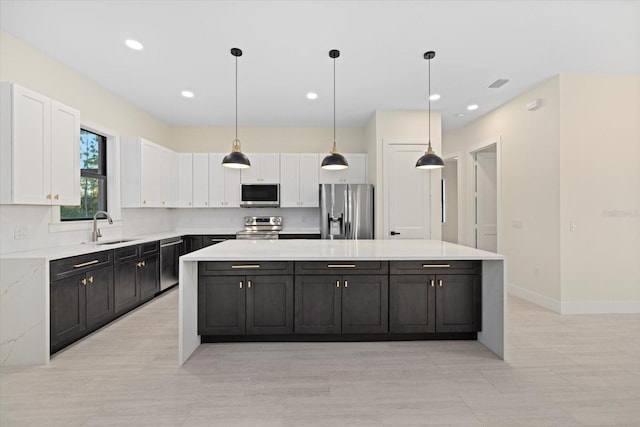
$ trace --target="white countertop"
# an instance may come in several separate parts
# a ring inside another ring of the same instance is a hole
[[[288,260],[292,261],[307,260],[420,260],[424,259],[437,260],[504,260],[502,255],[437,240],[229,240],[216,245],[204,248],[181,257],[182,261],[210,261],[214,260],[259,261]]]

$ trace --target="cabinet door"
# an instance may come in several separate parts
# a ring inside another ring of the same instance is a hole
[[[300,188],[303,184],[301,178],[300,170],[301,166],[300,158],[300,154],[282,154],[280,158],[281,174],[282,182],[280,186],[280,207],[300,207],[301,198],[300,197]],[[315,162],[312,168],[316,169]]]
[[[192,166],[193,157],[192,153],[178,153],[178,198],[177,207],[192,207],[193,201],[193,164]]]
[[[160,290],[159,277],[159,259],[158,255],[153,255],[153,256],[142,258],[137,265],[137,278],[140,290],[140,300],[146,300],[151,298]]]
[[[42,205],[51,204],[51,187],[50,183],[51,169],[51,148],[50,144],[51,122],[51,103],[49,98],[14,84],[13,89],[13,136],[12,141],[3,142],[3,145],[11,144],[13,158],[12,163],[8,169],[13,174],[12,202],[18,204],[38,204]],[[79,138],[77,141],[79,150]]]
[[[138,266],[137,268],[138,259],[121,263],[116,265],[114,269],[115,276],[114,285],[114,306],[116,314],[126,311],[139,303],[140,299],[140,290],[136,280]]]
[[[160,193],[161,189],[159,184],[162,179],[161,177],[162,157],[161,147],[148,141],[141,140],[141,162],[140,166],[141,182],[141,207],[162,207],[162,202]]]
[[[209,155],[206,153],[194,153],[193,156],[193,207],[209,207],[209,187],[210,183],[209,170]]]
[[[294,331],[298,334],[339,334],[341,330],[341,275],[300,275],[295,277]]]
[[[293,276],[289,275],[279,276],[248,276],[246,286],[246,333],[250,335],[273,334],[293,334]]]
[[[267,154],[260,154],[260,174],[259,178],[261,183],[277,184],[280,183],[280,155],[276,153],[271,153]]]
[[[52,204],[57,205],[80,205],[80,113],[76,110],[58,102],[52,100],[51,105],[51,182]]]
[[[476,275],[437,275],[436,280],[436,332],[476,332],[481,330],[480,309],[481,309],[480,296],[480,276]]]
[[[114,316],[114,277],[112,266],[87,272],[86,275],[87,282],[86,289],[86,316],[87,328],[96,327],[109,321]]]
[[[319,178],[318,157],[316,153],[307,153],[305,154],[300,154],[300,172],[298,181],[300,188],[300,194],[299,198],[300,202],[300,207],[319,207]]]
[[[86,276],[83,274],[51,282],[50,293],[50,345],[52,353],[60,349],[69,343],[80,337],[86,329],[85,288],[84,281]]]
[[[237,169],[224,168],[224,207],[240,207],[241,191],[241,170]]]
[[[342,333],[388,333],[388,275],[344,275],[342,282]]]
[[[221,165],[222,159],[224,158],[224,154],[220,153],[209,153],[209,172],[208,195],[209,205],[212,207],[225,207],[226,198],[225,195],[226,191],[225,176],[225,172],[226,168]]]
[[[353,153],[346,155],[346,157],[349,164],[349,168],[344,171],[345,173],[344,182],[350,184],[367,184],[367,155],[360,153]]]
[[[168,149],[162,149],[162,169],[159,174],[161,178],[160,182],[163,184],[163,188],[160,188],[160,193],[162,197],[162,207],[176,207],[178,202],[178,161],[177,154]]]
[[[198,335],[245,335],[245,291],[246,285],[244,276],[212,276],[206,277],[200,276],[198,283]]]
[[[389,286],[389,332],[394,333],[430,333],[435,332],[435,275],[391,275]]]

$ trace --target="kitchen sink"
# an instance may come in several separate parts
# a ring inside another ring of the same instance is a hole
[[[131,239],[121,239],[109,240],[93,242],[84,242],[85,244],[96,245],[106,245],[124,243],[134,241],[138,239],[129,238]]]

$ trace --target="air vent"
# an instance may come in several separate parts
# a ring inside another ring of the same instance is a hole
[[[501,87],[508,82],[509,82],[509,79],[498,79],[490,85],[489,84],[489,88],[499,88]]]

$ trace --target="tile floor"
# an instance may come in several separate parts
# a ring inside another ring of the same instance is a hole
[[[2,368],[0,375],[0,423],[1,427],[26,426],[390,426],[640,426],[640,315],[559,315],[511,296],[508,302],[508,361],[500,360],[479,343],[471,341],[344,343],[261,343],[209,344],[201,346],[184,367],[177,367],[177,291],[172,291],[55,356],[48,366]]]

